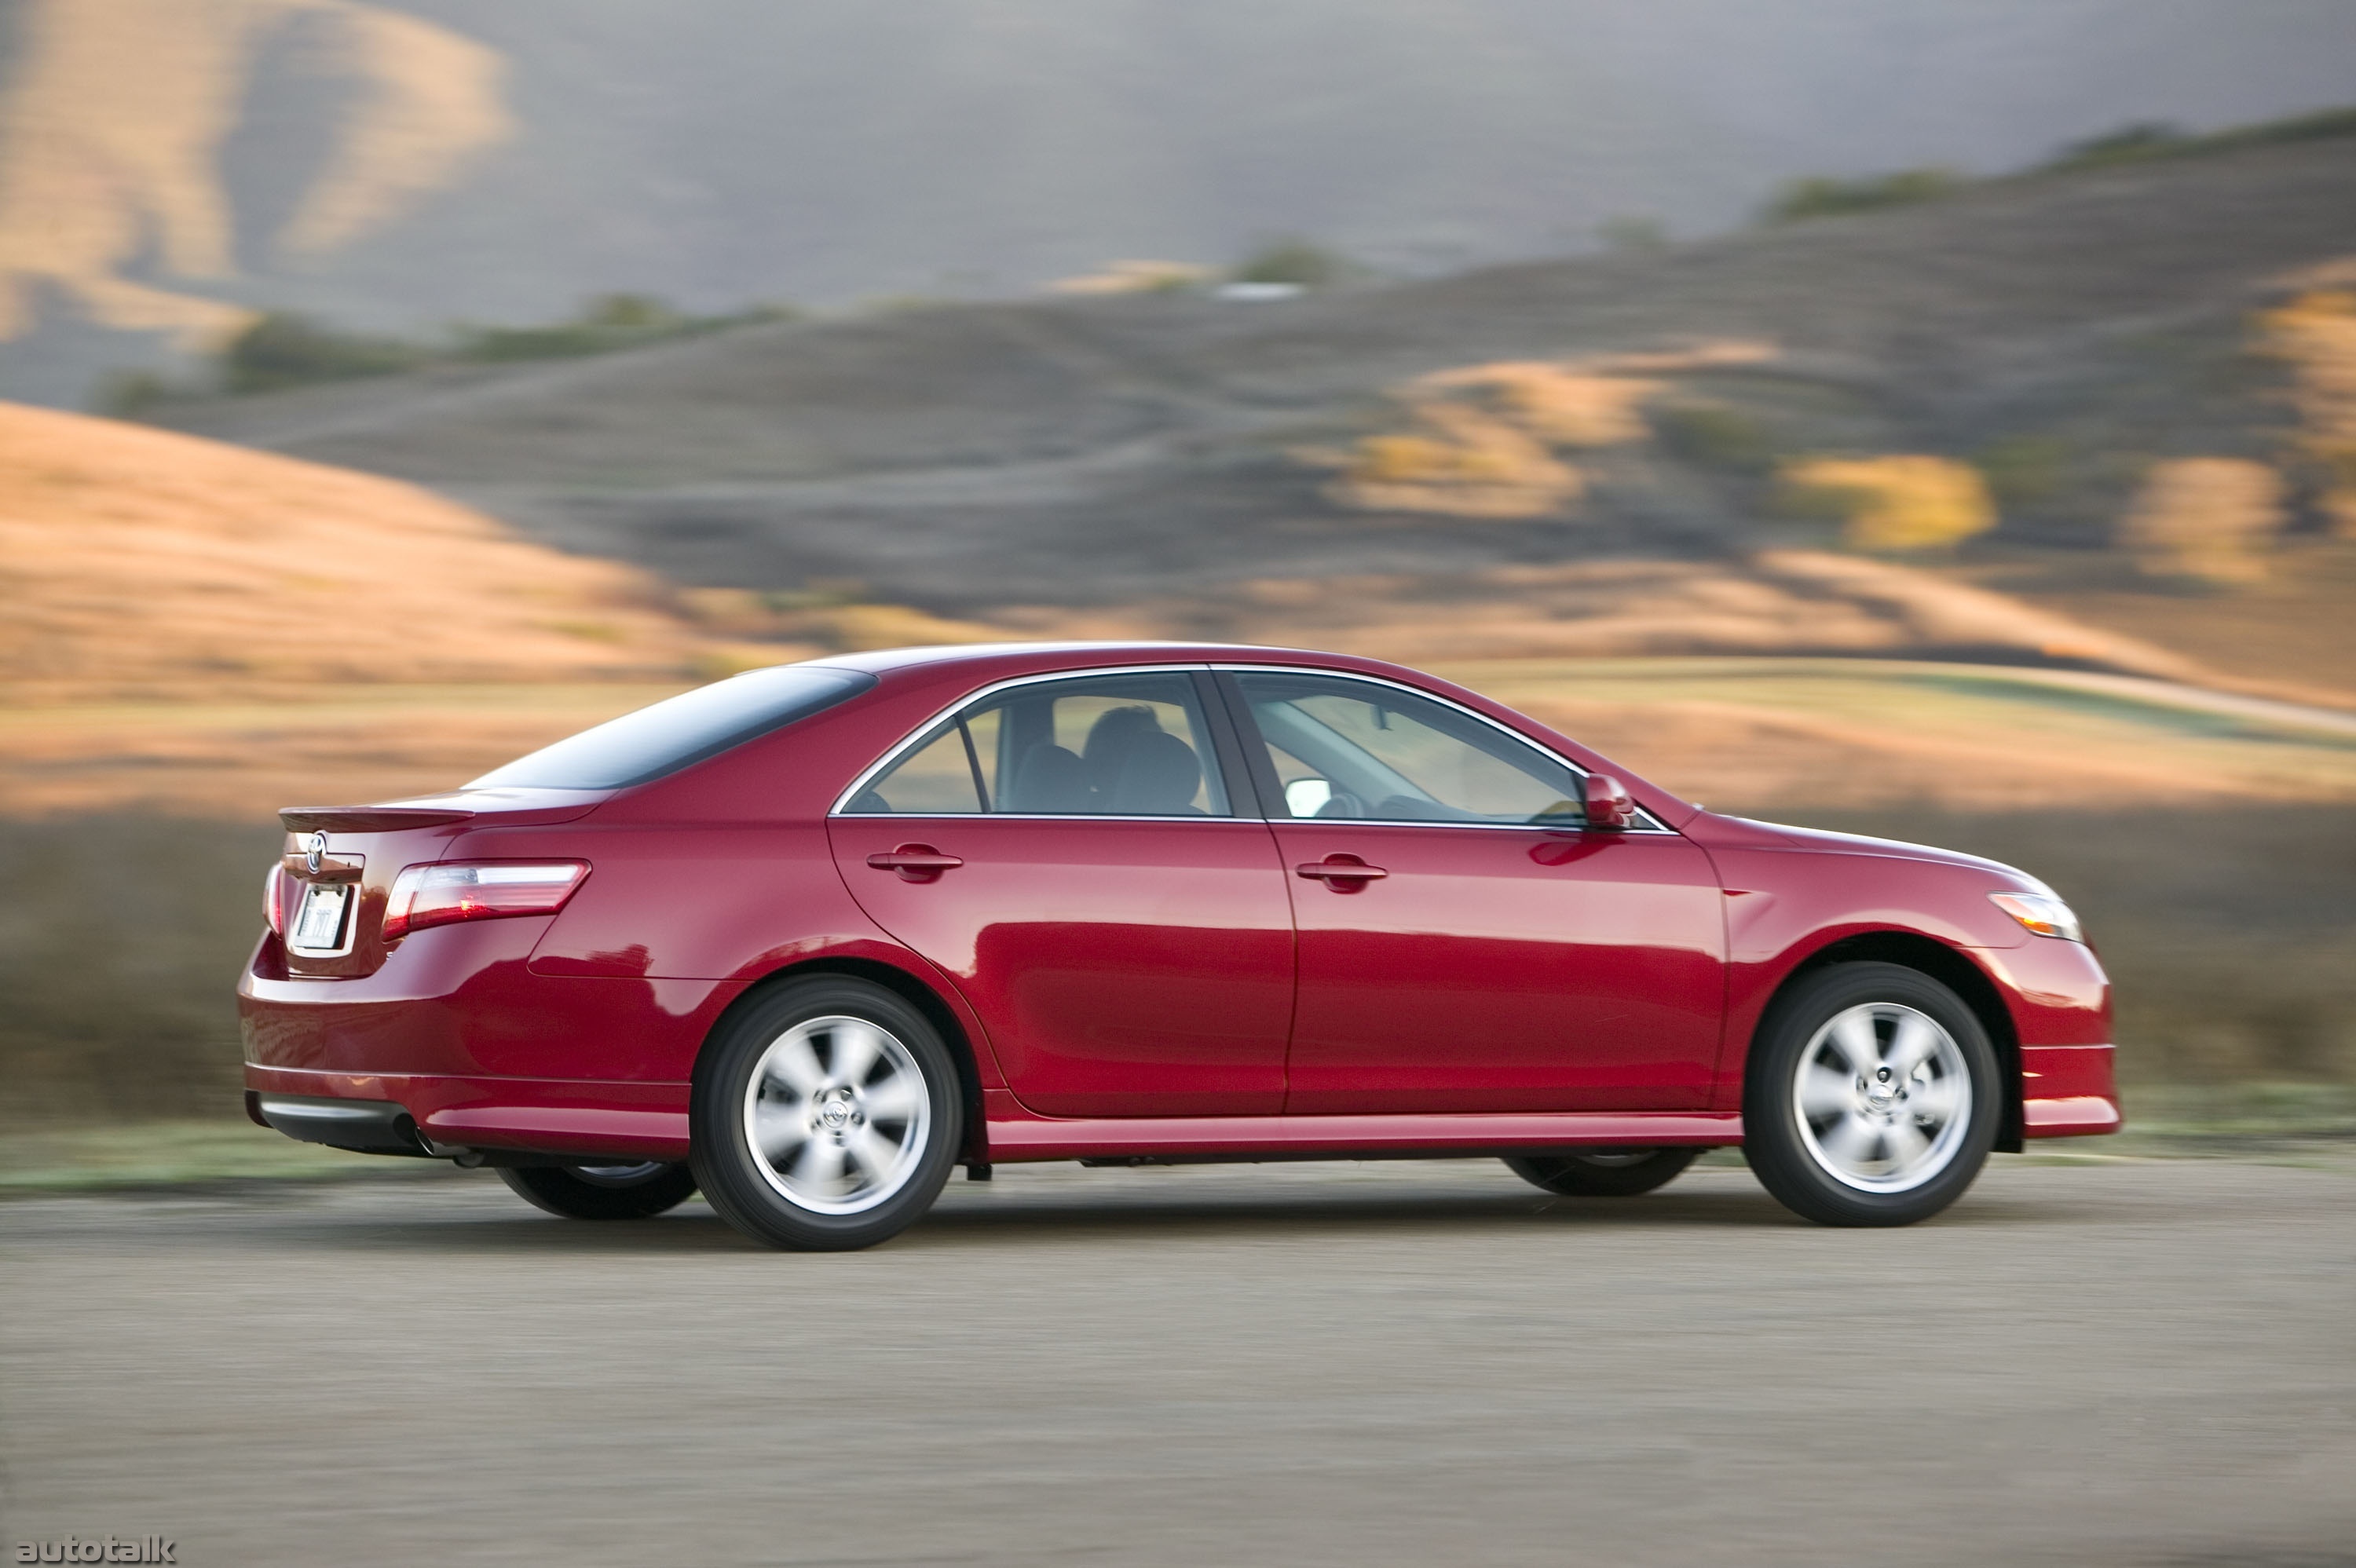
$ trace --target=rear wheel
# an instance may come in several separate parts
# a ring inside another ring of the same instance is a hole
[[[1970,1187],[1993,1144],[2002,1099],[1995,1054],[1977,1017],[1947,987],[1918,971],[1885,963],[1839,964],[1809,977],[1773,1008],[1761,1029],[1748,1071],[1744,1119],[1746,1157],[1763,1186],[1795,1213],[1822,1223],[1850,1226],[1906,1225],[1941,1211]]]
[[[1619,1197],[1641,1195],[1666,1184],[1690,1166],[1701,1151],[1688,1147],[1639,1149],[1579,1151],[1551,1156],[1506,1157],[1503,1162],[1514,1172],[1539,1188],[1563,1195]]]
[[[798,1250],[846,1250],[876,1244],[910,1225],[931,1206],[955,1161],[963,1136],[963,1103],[954,1058],[926,1018],[899,995],[862,980],[828,976],[783,986],[731,1020],[709,1045],[695,1081],[691,1145],[696,1174],[711,1205],[744,1233],[770,1245]]]
[[[649,1161],[530,1168],[498,1168],[498,1175],[514,1191],[542,1211],[563,1217],[589,1220],[627,1220],[651,1218],[675,1207],[697,1190],[694,1176],[685,1164]]]

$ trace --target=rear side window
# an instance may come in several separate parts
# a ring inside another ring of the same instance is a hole
[[[1194,680],[1188,675],[1155,673],[1079,677],[1027,684],[977,701],[930,731],[846,806],[848,814],[1220,816],[1231,814]]]
[[[567,738],[473,780],[467,787],[617,788],[646,783],[830,708],[877,685],[874,676],[809,666],[785,666],[752,671],[659,702]]]

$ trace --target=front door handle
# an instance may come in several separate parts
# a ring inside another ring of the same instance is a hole
[[[1366,882],[1385,878],[1389,874],[1387,869],[1367,864],[1357,857],[1344,854],[1332,854],[1322,861],[1299,864],[1295,869],[1296,874],[1303,878],[1324,880],[1332,891],[1345,892],[1359,891]]]
[[[929,881],[937,880],[942,872],[960,867],[965,863],[960,858],[943,853],[927,844],[912,843],[901,845],[890,852],[870,854],[866,863],[873,869],[895,871],[907,881]]]

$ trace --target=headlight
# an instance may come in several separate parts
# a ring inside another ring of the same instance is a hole
[[[2083,941],[2079,920],[2065,902],[2051,895],[2008,892],[1990,892],[1989,900],[2034,934],[2065,940]]]

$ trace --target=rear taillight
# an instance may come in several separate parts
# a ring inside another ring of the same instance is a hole
[[[284,937],[285,924],[284,901],[284,874],[282,865],[273,864],[266,874],[263,893],[264,916],[269,930],[274,934]]]
[[[408,867],[396,879],[388,900],[381,930],[382,940],[391,942],[419,929],[467,921],[553,912],[561,909],[591,869],[584,861],[557,862],[457,862]]]

